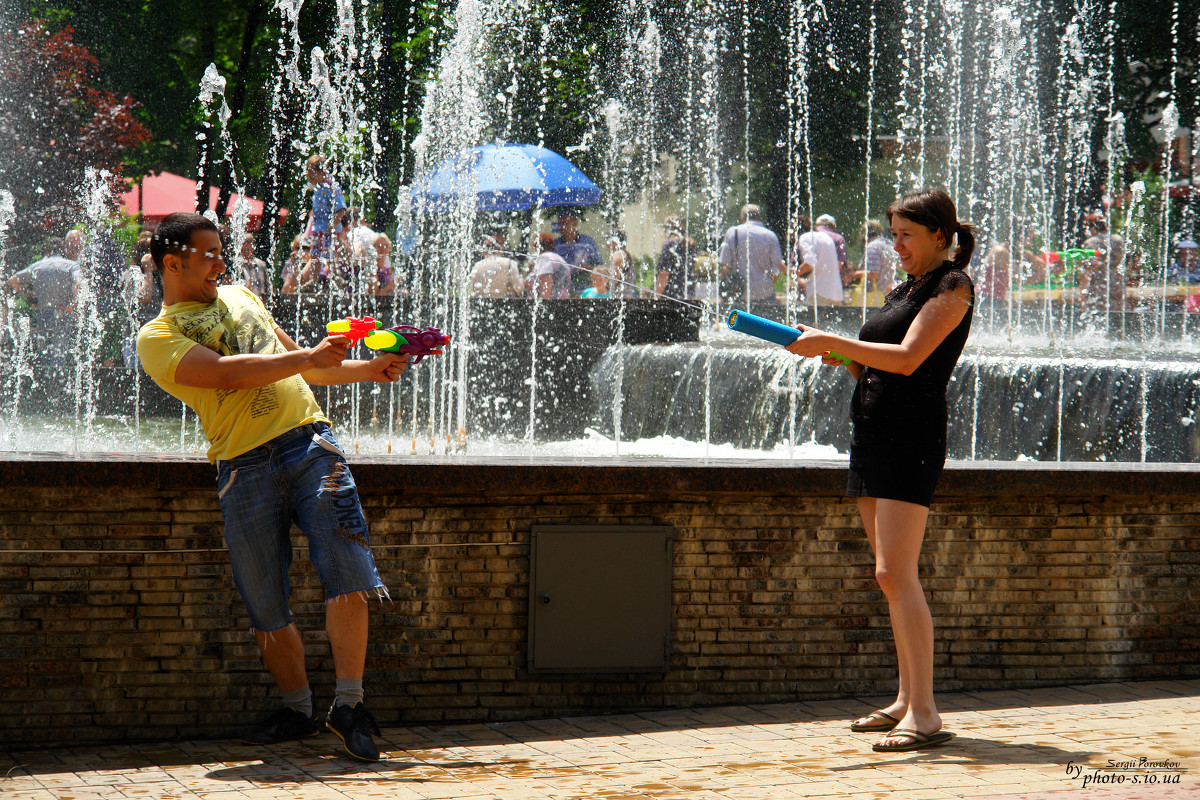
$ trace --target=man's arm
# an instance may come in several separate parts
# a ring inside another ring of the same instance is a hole
[[[515,261],[511,261],[511,266],[508,273],[509,279],[509,295],[515,297],[522,296],[525,292],[525,284],[521,277],[519,269]]]
[[[33,271],[31,267],[27,267],[11,275],[7,282],[7,286],[15,292],[19,293],[28,289],[33,279]]]
[[[792,268],[792,277],[799,279],[814,272],[814,266],[817,260],[815,250],[810,240],[801,238],[797,243],[795,249],[796,263]]]
[[[286,353],[260,354],[252,353],[222,356],[204,345],[194,346],[184,355],[176,369],[175,382],[186,386],[231,390],[258,388],[299,374],[335,368],[343,363],[349,339],[341,335],[326,337],[316,347],[301,349],[280,330],[275,330],[281,341],[288,349]]]

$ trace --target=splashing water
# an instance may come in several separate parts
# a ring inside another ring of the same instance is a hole
[[[1160,353],[1174,364],[1170,325],[1188,326],[1169,305],[1166,266],[1176,219],[1169,215],[1170,155],[1176,129],[1195,119],[1194,93],[1173,83],[1162,121],[1162,195],[1148,198],[1145,183],[1125,184],[1139,120],[1116,105],[1113,53],[1120,38],[1116,1],[1078,0],[1066,11],[1047,0],[913,0],[897,20],[898,38],[884,36],[883,7],[864,3],[857,18],[837,4],[795,0],[774,21],[786,77],[783,96],[763,99],[755,93],[761,43],[753,38],[771,12],[746,0],[619,2],[610,21],[613,58],[574,75],[564,53],[578,52],[576,9],[524,0],[459,0],[436,35],[437,55],[426,72],[406,60],[395,109],[376,104],[381,70],[394,66],[364,2],[336,0],[327,34],[310,43],[300,41],[302,0],[273,0],[281,31],[271,92],[270,208],[278,208],[283,185],[310,154],[326,156],[350,206],[395,207],[402,231],[413,231],[406,263],[405,313],[451,333],[455,346],[392,387],[351,390],[345,406],[351,438],[367,440],[362,407],[377,405],[388,436],[405,442],[413,452],[447,454],[493,446],[473,423],[473,405],[491,390],[466,284],[482,235],[504,225],[521,243],[552,228],[553,209],[537,208],[503,219],[477,212],[469,173],[451,213],[435,213],[409,188],[383,198],[382,133],[395,119],[420,119],[420,126],[402,126],[399,170],[409,179],[474,146],[523,138],[544,145],[569,114],[581,120],[565,154],[594,165],[605,195],[586,223],[626,230],[645,283],[653,282],[662,216],[677,213],[711,264],[737,208],[774,172],[779,209],[767,209],[789,258],[801,213],[812,218],[833,202],[817,138],[825,125],[820,81],[860,68],[865,75],[865,108],[846,115],[866,146],[843,205],[848,240],[864,218],[879,218],[895,192],[933,182],[947,187],[964,217],[979,223],[979,260],[1001,245],[1014,254],[1077,245],[1079,218],[1105,198],[1109,229],[1121,228],[1128,247],[1117,276],[1132,281],[1136,262],[1158,295],[1138,301],[1140,317],[1104,313],[1086,321],[1071,299],[1073,275],[1045,275],[1045,290],[1023,290],[1038,277],[1017,256],[1003,293],[978,299],[974,371],[960,380],[972,387],[970,457],[987,457],[988,403],[979,404],[979,387],[996,376],[1032,383],[995,367],[981,342],[990,330],[1006,345],[1036,350],[1060,398],[1069,396],[1073,353],[1095,334]],[[723,338],[715,326],[728,299],[711,271],[703,276],[705,327],[695,350],[675,350],[675,371],[694,375],[696,421],[687,435],[707,453],[721,452],[730,363],[744,365],[747,342]],[[626,348],[616,344],[589,388],[610,398],[589,421],[588,445],[624,454],[642,452],[641,438],[683,448],[660,435],[646,436],[640,392],[662,396],[663,383],[640,383]],[[565,305],[530,300],[532,332],[518,394],[504,398],[503,413],[520,419],[519,448],[542,447],[544,423],[560,399],[545,376],[554,365],[575,356],[545,338],[569,318]],[[208,121],[200,174],[224,168],[238,197],[229,219],[235,242],[251,225],[223,75],[211,64],[198,86],[197,103]],[[802,457],[817,425],[805,400],[816,378],[807,365],[795,363],[763,376],[780,405],[779,430],[750,435],[768,452]],[[103,378],[96,360],[99,292],[90,282],[81,296],[82,324],[74,341],[72,447],[85,448],[107,425],[89,399]],[[375,301],[360,280],[321,297],[326,318],[369,313]],[[18,396],[29,383],[29,331],[11,316],[5,323],[18,367],[3,377]],[[783,296],[783,318],[851,326],[847,316],[792,293]],[[1096,349],[1096,356],[1135,373],[1148,407],[1161,371],[1148,361]],[[98,177],[85,189],[87,230],[107,218]],[[1070,428],[1074,411],[1065,400],[1046,412],[1050,427]],[[1178,0],[1171,6],[1174,48],[1192,22]],[[1136,459],[1156,457],[1149,417],[1142,424]],[[198,436],[187,416],[175,421],[180,448],[193,449]],[[588,103],[566,108],[564,85],[583,84]],[[1060,441],[1017,455],[1067,458]],[[783,123],[767,137],[759,126],[769,104]],[[619,339],[632,323],[624,303],[613,322]],[[5,407],[11,447],[17,402]],[[769,156],[753,150],[756,140],[773,142]],[[303,305],[299,295],[288,300],[298,321]],[[244,265],[233,262],[233,278],[244,281]],[[405,26],[419,26],[415,3]],[[869,312],[865,291],[858,321]],[[1102,162],[1091,151],[1103,140]]]

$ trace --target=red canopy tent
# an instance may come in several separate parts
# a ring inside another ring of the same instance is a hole
[[[139,215],[148,227],[153,227],[167,215],[179,211],[193,211],[195,207],[196,180],[166,172],[145,176],[142,181],[120,197],[126,214]],[[263,212],[263,201],[247,197],[250,204],[249,230],[259,229]],[[208,209],[215,209],[219,191],[217,187],[210,187]],[[239,197],[238,193],[232,193],[227,208],[227,214],[232,212]],[[279,209],[280,221],[288,214],[286,209]]]

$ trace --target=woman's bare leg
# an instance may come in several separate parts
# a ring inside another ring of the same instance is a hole
[[[904,643],[896,634],[893,626],[894,643],[897,653],[898,679],[898,691],[897,696],[893,703],[884,707],[880,710],[897,719],[903,718],[908,709],[908,693],[906,660],[901,649]],[[877,555],[876,524],[877,502],[875,498],[861,497],[858,500],[858,508],[872,553]]]
[[[901,718],[898,728],[915,729],[927,734],[941,730],[941,721],[933,697],[933,622],[918,576],[918,565],[928,512],[925,506],[888,499],[874,499],[874,535],[868,532],[876,558],[876,578],[888,601],[900,672],[900,690],[895,704],[884,711]]]

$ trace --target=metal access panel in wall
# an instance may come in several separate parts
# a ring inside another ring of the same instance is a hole
[[[535,526],[532,531],[528,669],[532,672],[667,672],[671,622],[671,544],[673,528],[669,526]]]

